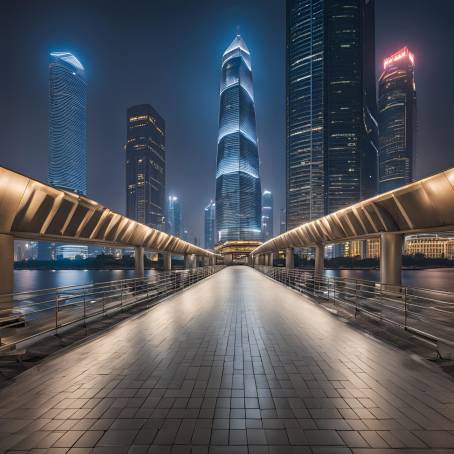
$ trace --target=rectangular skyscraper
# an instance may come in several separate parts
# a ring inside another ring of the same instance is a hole
[[[216,207],[214,202],[210,200],[210,203],[205,207],[204,212],[204,247],[207,249],[213,249],[215,242],[216,244],[215,220]]]
[[[127,216],[139,222],[158,229],[164,229],[165,203],[165,122],[149,103],[130,107],[127,112],[126,174],[127,210]]]
[[[183,239],[182,211],[181,203],[178,197],[174,195],[170,195],[168,198],[166,223],[167,225],[167,232],[170,234]]]
[[[380,193],[395,189],[412,181],[414,177],[414,173],[416,122],[416,94],[414,72],[415,66],[414,55],[405,47],[384,60],[384,69],[379,81],[379,128],[380,132],[379,151],[379,189]]]
[[[377,138],[374,54],[374,4],[372,0],[287,0],[287,229],[291,228],[347,206],[376,193],[377,151],[376,142]]]
[[[273,231],[274,233],[273,224],[274,219],[273,216],[273,196],[271,192],[267,190],[264,190],[262,196],[262,237],[265,242],[274,236]]]

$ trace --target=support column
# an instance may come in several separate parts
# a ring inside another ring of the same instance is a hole
[[[191,268],[190,257],[190,255],[188,254],[184,254],[184,269],[188,270],[189,269]]]
[[[319,244],[315,246],[315,262],[314,273],[315,275],[322,276],[324,272],[324,265],[325,247],[323,244]]]
[[[192,256],[192,268],[197,268],[198,266],[198,256],[194,254]]]
[[[380,280],[382,284],[393,286],[400,286],[401,284],[402,248],[403,244],[403,235],[396,233],[381,233],[380,238]]]
[[[269,266],[271,266],[272,267],[274,263],[274,253],[269,253]]]
[[[164,271],[171,271],[172,267],[172,257],[171,253],[166,252],[164,253],[163,254],[163,267]]]
[[[10,294],[14,292],[14,283],[13,279],[14,263],[14,240],[13,236],[0,234],[0,309],[4,309],[13,302],[9,297],[2,297],[2,295]]]
[[[135,247],[135,276],[136,278],[140,278],[144,277],[144,248],[142,247]]]
[[[286,251],[286,268],[289,269],[293,269],[294,267],[294,249],[292,248],[287,248]]]

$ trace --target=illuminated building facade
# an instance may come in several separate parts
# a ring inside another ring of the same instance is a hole
[[[412,255],[421,254],[428,258],[444,258],[453,259],[454,253],[454,239],[452,236],[432,234],[419,234],[415,235],[410,235],[405,238],[404,251],[405,255]]]
[[[167,233],[183,239],[182,213],[181,201],[178,197],[174,195],[170,195],[168,198],[167,209],[167,217],[166,221],[167,225]],[[186,234],[187,237],[187,231]]]
[[[287,132],[287,229],[291,229],[303,223],[320,217],[374,195],[377,183],[377,135],[374,48],[374,0],[287,0],[287,111],[286,116]]]
[[[220,106],[216,182],[216,224],[217,236],[216,241],[239,240],[257,240],[261,238],[261,192],[257,138],[250,52],[241,36],[237,35],[233,41],[223,54],[220,90]]]
[[[49,184],[58,188],[86,195],[87,189],[86,138],[87,86],[84,66],[71,52],[51,52],[49,56],[48,141],[48,178]],[[54,257],[72,259],[79,257],[86,257],[88,250],[87,246],[79,245],[53,244],[43,242],[38,246],[39,258],[45,260],[49,260]]]
[[[215,226],[216,207],[215,203],[211,200],[210,203],[205,207],[204,212],[204,245],[205,249],[213,249],[214,247],[216,235]]]
[[[150,227],[160,229],[164,229],[165,203],[165,170],[166,166],[165,151],[165,123],[162,118],[150,104],[144,104],[130,107],[127,112],[127,134],[126,155],[126,176],[127,216]]]
[[[267,190],[264,190],[262,196],[262,240],[266,241],[274,236],[273,221],[274,221],[273,212],[273,196],[271,192]]]
[[[49,110],[48,114],[49,138],[48,151],[49,157],[48,176],[49,184],[55,187],[86,195],[87,191],[86,164],[86,121],[87,99],[87,86],[84,67],[76,57],[68,52],[51,52],[49,59]]]
[[[384,60],[384,69],[379,81],[379,128],[380,132],[379,143],[379,191],[382,193],[410,183],[414,177],[415,144],[416,124],[416,112],[415,65],[414,55],[405,47]]]

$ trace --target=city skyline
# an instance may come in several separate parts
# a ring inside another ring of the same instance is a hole
[[[216,127],[210,126],[199,132],[198,122],[189,121],[186,129],[179,128],[189,117],[172,109],[172,91],[148,90],[142,93],[146,86],[142,83],[135,84],[135,95],[122,95],[115,87],[128,81],[115,76],[111,81],[99,76],[110,68],[102,51],[97,60],[93,53],[106,45],[93,41],[95,36],[84,38],[77,27],[70,33],[67,21],[38,36],[41,25],[39,20],[30,30],[20,35],[18,44],[23,44],[24,50],[16,55],[7,54],[8,67],[16,67],[19,77],[13,81],[7,70],[8,90],[2,124],[10,134],[2,134],[2,149],[12,150],[1,157],[4,165],[42,180],[46,180],[45,151],[47,147],[46,122],[39,113],[47,110],[40,100],[47,95],[46,84],[42,83],[42,66],[47,64],[46,55],[52,49],[71,49],[86,65],[89,84],[87,153],[89,164],[88,195],[105,202],[114,209],[125,213],[125,203],[120,196],[123,187],[122,166],[117,164],[124,159],[123,148],[125,134],[123,121],[125,108],[135,103],[146,102],[153,104],[172,125],[174,136],[169,144],[170,164],[169,191],[185,194],[185,209],[191,234],[201,237],[203,230],[200,213],[206,200],[214,195],[212,172],[214,165]],[[204,39],[206,31],[193,36],[201,46],[191,46],[202,50],[203,56],[209,55],[206,68],[200,71],[205,75],[200,101],[205,110],[200,114],[212,124],[211,114],[219,108],[206,84],[217,85],[219,76],[216,61],[224,42],[238,24],[253,52],[253,62],[256,78],[257,111],[264,185],[275,193],[276,212],[283,207],[283,166],[280,162],[283,156],[282,104],[282,73],[283,27],[282,12],[277,2],[269,2],[270,11],[254,19],[251,11],[254,5],[236,4],[224,19],[220,19],[220,14],[226,14],[225,6],[215,20],[205,21],[211,35],[214,26],[218,29],[214,43]],[[422,12],[422,3],[411,2],[415,17],[411,21],[403,14],[410,4],[404,0],[397,5],[385,0],[377,3],[377,69],[385,56],[406,45],[413,50],[419,63],[417,76],[419,129],[417,178],[453,164],[448,152],[452,144],[446,130],[446,109],[453,96],[449,83],[443,83],[444,71],[439,71],[440,84],[437,106],[435,106],[433,75],[429,76],[431,68],[444,57],[442,44],[448,45],[451,38],[435,22],[431,10]],[[31,134],[33,142],[17,133],[19,126],[15,123],[26,105],[24,96],[36,96],[37,102],[27,108],[27,116],[34,119]],[[7,35],[34,11],[31,6],[19,16],[13,5],[7,9],[8,18]],[[189,86],[200,72],[193,71],[185,86],[176,90],[190,106]],[[42,49],[32,54],[27,66],[34,68],[33,81],[23,71],[24,63],[18,61],[33,49]],[[124,52],[115,62],[122,77],[130,75],[132,65],[118,65],[119,61],[129,61]],[[115,93],[115,104],[102,105],[102,116],[98,106],[102,94]],[[449,16],[449,5],[439,3],[438,19]],[[193,182],[195,178],[208,188],[202,199],[194,194],[201,191]],[[263,63],[271,58],[280,69],[268,71]],[[165,69],[161,74],[171,74],[172,63],[177,56],[164,63]],[[115,19],[108,15],[108,21],[103,23],[104,31],[115,25]],[[181,178],[180,171],[174,170],[181,161],[188,178]],[[172,74],[169,83],[186,81]],[[168,12],[164,6],[160,6],[160,14],[165,20]],[[73,21],[79,19],[89,10],[85,6]],[[100,160],[113,167],[104,170],[99,164]],[[431,144],[430,158],[420,151],[428,148]],[[51,8],[52,2],[43,2],[42,9]],[[110,59],[113,49],[110,44],[106,49]],[[112,187],[111,181],[119,179],[118,187]],[[202,132],[208,136],[201,141],[197,138]],[[430,98],[434,100],[431,108],[427,107]],[[194,150],[203,150],[202,154],[194,155]],[[14,92],[14,86],[22,91],[18,94]],[[97,43],[91,51],[89,43]],[[274,129],[270,128],[270,118],[274,123]],[[99,85],[101,81],[108,85],[104,88]],[[100,12],[94,7],[94,16]],[[200,171],[200,162],[206,162]],[[121,66],[127,67],[128,71],[122,71]],[[440,15],[440,8],[447,11]],[[121,4],[115,11],[121,11]],[[269,90],[274,85],[279,88]],[[278,116],[273,111],[282,112]]]

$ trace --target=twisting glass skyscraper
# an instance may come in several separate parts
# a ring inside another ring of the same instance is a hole
[[[69,52],[51,52],[49,63],[49,162],[48,175],[49,183],[53,186],[83,194],[87,193],[86,174],[86,122],[87,88],[84,68],[78,59]]]
[[[258,240],[261,236],[261,189],[259,173],[259,164],[250,52],[241,36],[237,35],[233,41],[223,54],[220,90],[220,107],[216,183],[216,217],[217,241],[236,240]]]

